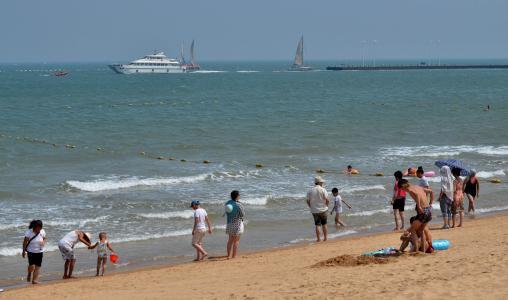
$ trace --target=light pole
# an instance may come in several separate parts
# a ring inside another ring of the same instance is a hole
[[[362,45],[362,67],[365,67],[365,62],[366,50],[366,46],[367,42],[368,41],[365,40],[361,41]]]
[[[440,44],[440,40],[438,40],[436,41],[437,47],[436,45],[437,51],[437,56],[438,62],[438,66],[440,66],[440,46],[439,48]]]
[[[373,46],[372,54],[373,60],[373,66],[376,67],[376,54],[375,49],[376,51],[376,44],[379,42],[376,40],[372,40]]]

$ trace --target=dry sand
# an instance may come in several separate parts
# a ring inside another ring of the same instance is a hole
[[[324,243],[299,246],[242,255],[237,259],[229,261],[210,261],[155,268],[111,275],[100,278],[83,278],[9,290],[0,294],[0,299],[208,299],[339,299],[343,298],[366,299],[439,299],[460,297],[466,299],[508,299],[508,215],[499,215],[465,222],[465,228],[432,231],[435,239],[440,238],[449,239],[453,245],[450,249],[432,254],[404,255],[381,262],[377,260],[358,260],[357,256],[365,252],[388,246],[398,245],[400,233],[386,233],[338,240]],[[322,262],[342,255],[352,255],[339,257],[335,266],[314,266]]]

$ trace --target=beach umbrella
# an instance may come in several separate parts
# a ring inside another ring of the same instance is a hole
[[[470,174],[470,170],[462,161],[455,159],[447,159],[445,160],[439,160],[435,162],[435,165],[440,168],[444,166],[448,166],[452,169],[457,168],[461,170],[460,175],[463,176],[469,176]]]

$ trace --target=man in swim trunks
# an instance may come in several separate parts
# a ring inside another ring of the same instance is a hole
[[[432,218],[432,208],[426,195],[430,195],[430,202],[433,202],[433,193],[432,189],[423,188],[409,183],[405,178],[398,181],[398,187],[409,193],[416,203],[416,208],[417,214],[409,230],[411,233],[411,238],[414,246],[414,251],[419,251],[420,249],[426,252],[427,248],[426,241],[431,241],[430,232],[427,227]],[[418,237],[420,237],[420,241],[418,241]]]

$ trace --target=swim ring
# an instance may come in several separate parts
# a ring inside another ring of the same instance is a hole
[[[432,245],[435,250],[447,250],[450,246],[450,242],[447,240],[433,240]]]

